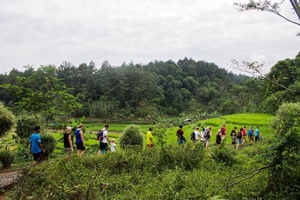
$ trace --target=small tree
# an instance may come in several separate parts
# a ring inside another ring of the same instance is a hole
[[[17,120],[17,124],[16,131],[15,131],[20,138],[22,144],[27,143],[29,138],[34,131],[34,127],[35,127],[37,123],[35,119],[28,117],[23,117]]]
[[[53,153],[56,147],[57,142],[55,138],[52,134],[47,133],[43,133],[39,136],[41,136],[41,139],[43,147],[45,150],[48,156],[52,153]]]
[[[12,113],[12,112],[5,108],[3,104],[1,102],[0,104],[0,127],[1,125],[0,133],[0,137],[4,136],[13,126],[15,122],[15,117]]]
[[[144,136],[142,132],[140,130],[138,126],[134,125],[129,125],[124,129],[123,133],[120,138],[119,140],[120,144],[120,147],[123,149],[125,149],[129,147],[136,147],[140,149],[144,148],[143,147]]]
[[[8,109],[7,110],[1,102],[0,104],[0,127],[1,125],[0,133],[0,137],[3,137],[13,126],[15,122],[15,117]],[[8,148],[13,137],[12,134],[5,140],[1,140],[0,143],[4,145],[5,149],[0,152],[0,161],[3,165],[2,166],[3,168],[7,168],[10,167],[11,163],[12,163],[14,158],[13,154],[9,151],[9,148]]]

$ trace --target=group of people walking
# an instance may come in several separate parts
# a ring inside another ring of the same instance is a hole
[[[245,145],[247,136],[248,136],[249,143],[250,147],[254,141],[262,140],[262,134],[257,126],[255,132],[252,126],[247,130],[246,126],[240,128],[238,132],[236,127],[234,127],[230,134],[232,146],[237,149]],[[46,153],[42,145],[40,136],[39,134],[41,129],[40,126],[35,126],[35,133],[32,134],[29,141],[30,143],[30,153],[32,153],[35,164],[40,162],[42,153]],[[108,142],[110,142],[111,152],[116,152],[116,144],[114,139],[111,140],[108,136],[109,125],[105,125],[103,129],[97,134],[99,142],[99,146],[98,155],[105,154],[108,149]],[[191,134],[190,138],[194,143],[203,142],[205,149],[208,149],[209,143],[212,135],[212,131],[210,125],[205,128],[203,127],[201,133],[198,126]],[[85,152],[85,142],[83,132],[84,124],[80,124],[74,133],[76,138],[76,147],[78,156],[82,156]],[[73,152],[73,142],[72,129],[69,125],[65,130],[63,138],[64,144],[64,149],[69,157]],[[216,144],[221,145],[222,141],[224,141],[226,137],[226,126],[225,124],[216,132]],[[182,125],[180,125],[176,133],[177,139],[178,144],[183,145],[186,141]],[[152,127],[150,127],[146,134],[146,144],[148,148],[152,148],[154,146],[154,142],[152,134]]]
[[[43,147],[39,133],[41,132],[41,127],[36,125],[35,130],[35,131],[31,136],[29,140],[30,144],[30,152],[33,156],[34,161],[34,165],[40,162],[43,153],[47,153]],[[101,140],[100,138],[99,141],[99,148],[98,153],[99,155],[104,154],[107,152],[108,148],[108,142],[110,142],[111,152],[115,152],[116,148],[116,144],[114,139],[109,139],[108,134],[109,125],[105,125],[103,129],[101,130],[102,134]],[[86,151],[84,135],[83,132],[84,124],[80,124],[74,133],[76,139],[75,141],[77,153],[78,156],[82,156],[85,152]],[[68,157],[69,156],[74,152],[73,145],[73,141],[72,128],[69,126],[67,126],[63,136],[64,149]]]
[[[258,125],[254,133],[254,130],[252,126],[247,131],[246,126],[243,126],[237,133],[237,129],[235,126],[233,130],[232,130],[230,134],[231,142],[234,148],[238,149],[245,145],[247,136],[248,136],[249,144],[251,147],[253,140],[257,141],[262,139],[262,134],[260,131]],[[210,126],[205,127],[207,128],[202,128],[201,132],[199,131],[199,127],[196,127],[194,131],[191,134],[190,138],[194,143],[198,143],[200,141],[204,143],[205,150],[206,149],[208,149],[209,144],[211,136],[212,136],[212,131]],[[217,145],[221,145],[222,141],[224,141],[226,137],[226,126],[225,124],[217,131],[216,136],[216,143]],[[177,139],[178,144],[184,144],[186,141],[184,134],[183,127],[184,126],[180,125],[179,128],[176,133]]]

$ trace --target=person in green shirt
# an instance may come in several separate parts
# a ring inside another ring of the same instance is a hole
[[[147,146],[148,148],[152,148],[154,145],[154,143],[152,133],[152,128],[150,127],[146,135],[146,140]]]

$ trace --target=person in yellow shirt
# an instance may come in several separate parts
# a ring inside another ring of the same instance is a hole
[[[146,140],[147,146],[148,148],[152,148],[154,145],[154,143],[152,133],[152,128],[150,127],[146,135]]]

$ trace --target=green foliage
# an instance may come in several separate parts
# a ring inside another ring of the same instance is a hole
[[[112,197],[119,194],[126,195],[125,190],[141,184],[146,180],[150,180],[162,173],[161,179],[166,185],[175,173],[168,174],[171,169],[179,173],[172,182],[168,191],[173,194],[176,193],[170,188],[176,188],[181,190],[188,178],[187,176],[181,176],[187,173],[186,170],[191,171],[199,168],[204,155],[203,148],[192,145],[182,148],[177,145],[176,146],[168,147],[163,151],[157,148],[149,149],[137,152],[130,149],[113,153],[108,153],[101,157],[97,156],[81,157],[73,156],[68,159],[64,158],[53,159],[34,167],[34,169],[23,169],[23,175],[18,180],[11,196],[12,199],[19,199],[23,196],[30,197],[34,199],[88,199],[107,198],[120,199],[121,197]],[[133,195],[143,195],[140,189]],[[155,190],[150,189],[153,196]],[[169,155],[169,160],[164,159]],[[37,185],[40,189],[36,191]],[[168,197],[165,193],[164,197]]]
[[[122,149],[131,148],[133,147],[134,148],[142,149],[143,147],[144,136],[142,132],[140,130],[138,126],[134,125],[128,125],[124,130],[122,134],[119,139],[120,146]]]
[[[17,139],[16,135],[13,133],[11,133],[5,137],[0,139],[0,149],[3,149],[7,151],[10,150],[10,147],[16,145]]]
[[[298,171],[300,167],[300,150],[299,146],[300,140],[300,103],[288,103],[282,105],[279,109],[275,118],[272,124],[273,129],[275,137],[275,141],[269,148],[266,155],[266,161],[270,167],[270,171],[271,175],[268,180],[268,184],[265,190],[260,194],[265,198],[281,198],[296,199],[300,194],[300,189],[299,184],[300,176]]]
[[[0,101],[0,128],[1,126],[0,133],[0,137],[4,136],[13,126],[15,122],[15,117],[12,113],[12,112],[8,110],[8,109],[4,107],[4,106]]]
[[[4,150],[0,151],[0,162],[2,163],[2,167],[5,168],[9,168],[11,165],[14,159],[14,156],[12,152],[8,150]]]
[[[40,134],[41,139],[43,147],[47,153],[49,155],[54,152],[54,151],[56,147],[57,142],[54,136],[50,133],[42,133],[44,134]]]
[[[24,198],[41,199],[100,199],[143,199],[206,199],[218,195],[220,199],[254,199],[259,191],[265,187],[268,173],[262,172],[252,178],[238,184],[230,186],[226,191],[225,186],[229,185],[236,181],[240,174],[254,169],[260,166],[255,157],[249,158],[244,154],[247,150],[238,152],[237,159],[241,162],[230,167],[215,162],[208,156],[204,156],[205,151],[201,145],[188,144],[184,146],[174,145],[166,145],[164,149],[154,147],[154,148],[141,151],[126,150],[113,153],[108,153],[102,156],[85,156],[81,157],[73,156],[69,158],[62,157],[55,159],[51,159],[32,168],[22,168],[23,176],[19,177],[14,188],[9,195],[10,199],[20,199]]]
[[[27,139],[27,144],[22,144],[18,145],[16,150],[14,152],[15,159],[14,159],[16,163],[27,162],[31,161],[32,159],[31,153],[30,155],[29,152],[28,141]]]
[[[55,66],[41,66],[38,70],[34,71],[28,76],[20,76],[16,78],[16,82],[13,84],[5,84],[1,86],[19,98],[17,102],[15,102],[17,108],[25,111],[29,114],[33,115],[39,123],[45,122],[47,127],[51,120],[53,120],[55,116],[63,114],[68,114],[75,109],[82,106],[76,102],[76,98],[70,94],[70,89],[59,80],[56,75],[57,70]]]
[[[84,116],[89,117],[91,113],[90,112],[90,108],[88,104],[86,103],[84,103],[81,108],[79,108],[75,109],[72,113],[75,117],[79,117]]]
[[[34,128],[36,125],[37,124],[35,119],[34,118],[22,116],[22,117],[17,120],[17,126],[15,131],[19,137],[20,137],[24,144],[24,139],[27,143],[29,138],[34,131]]]
[[[235,162],[236,164],[235,155],[236,155],[235,151],[231,148],[230,149],[225,147],[223,142],[220,147],[216,148],[215,148],[210,152],[210,156],[215,162],[224,164],[226,166],[232,166]]]
[[[74,132],[81,123],[82,125],[85,118],[85,116],[83,116],[79,119],[78,120],[77,122],[74,118],[71,119],[71,123],[72,131]],[[83,129],[83,132],[85,132],[85,126]]]

